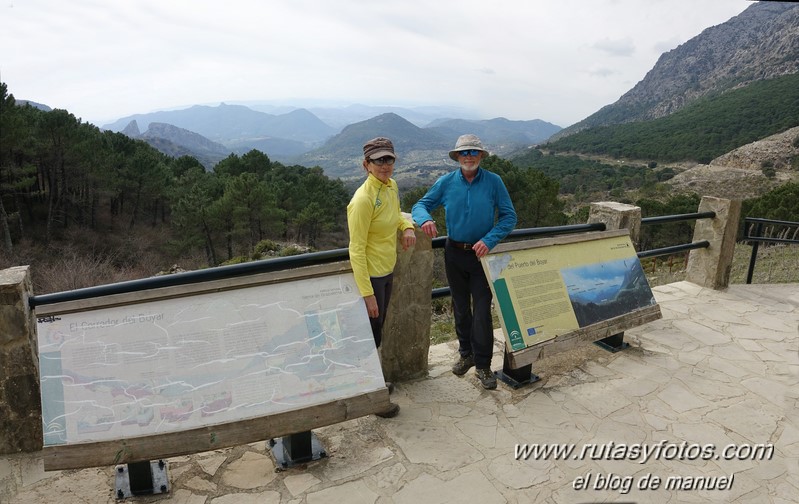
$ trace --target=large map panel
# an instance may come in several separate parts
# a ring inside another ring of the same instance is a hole
[[[350,273],[167,299],[42,317],[38,321],[39,351],[45,446],[102,441],[177,431],[253,418],[315,405],[376,390],[385,386],[365,307]]]

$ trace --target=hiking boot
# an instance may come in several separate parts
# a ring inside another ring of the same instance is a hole
[[[391,402],[389,408],[385,411],[380,413],[376,413],[375,415],[382,418],[391,418],[396,417],[400,410],[400,405]]]
[[[460,376],[464,375],[470,368],[474,366],[474,358],[471,354],[466,357],[460,356],[459,358],[452,367],[452,371],[454,375]]]
[[[395,388],[393,382],[385,382],[386,387],[388,390],[389,394],[391,394],[394,392]]]
[[[497,381],[492,371],[488,368],[484,368],[482,369],[476,369],[476,375],[485,389],[496,389],[497,385]]]

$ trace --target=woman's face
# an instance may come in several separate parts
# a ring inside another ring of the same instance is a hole
[[[367,171],[384,183],[388,183],[388,181],[391,177],[393,173],[395,159],[389,156],[385,156],[377,160],[364,160],[363,165]]]

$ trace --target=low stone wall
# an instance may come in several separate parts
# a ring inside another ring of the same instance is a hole
[[[717,217],[711,219],[702,219],[697,221],[694,230],[693,242],[707,240],[710,244],[709,248],[692,250],[689,256],[686,271],[686,280],[698,285],[718,290],[729,286],[730,275],[741,208],[741,201],[724,199],[712,197],[703,197],[700,203],[698,212],[714,211]]]
[[[416,245],[406,252],[398,242],[398,258],[394,273],[394,286],[385,324],[381,350],[381,361],[385,378],[389,381],[402,381],[426,376],[428,368],[428,358],[430,342],[430,328],[432,321],[431,296],[433,272],[433,252],[431,239],[416,226]]]
[[[32,288],[28,265],[0,271],[0,454],[36,451],[42,448],[42,427],[36,333],[32,310],[28,307],[28,299],[31,295]]]

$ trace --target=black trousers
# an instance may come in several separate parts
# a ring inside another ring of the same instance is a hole
[[[383,277],[370,277],[370,281],[374,292],[378,308],[378,317],[374,318],[369,318],[372,331],[376,346],[379,349],[382,339],[382,329],[386,316],[386,312],[390,301],[393,284],[393,272]]]
[[[454,311],[455,328],[459,343],[459,351],[463,358],[473,353],[476,368],[490,368],[493,351],[493,326],[491,314],[492,294],[480,261],[472,250],[464,250],[447,245],[445,249],[445,269],[451,293]]]

